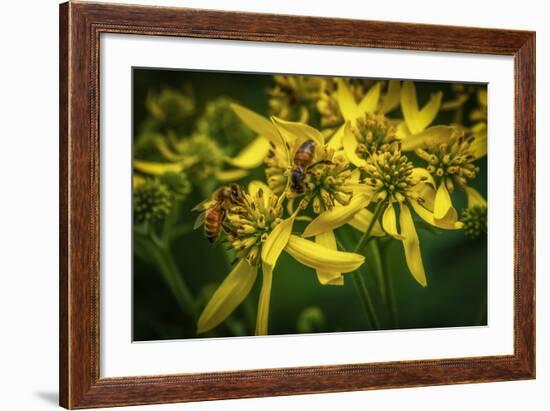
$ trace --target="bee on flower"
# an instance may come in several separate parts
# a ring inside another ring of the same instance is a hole
[[[284,251],[300,263],[317,271],[320,281],[325,282],[324,272],[348,273],[355,270],[364,263],[364,257],[358,254],[340,251],[322,246],[292,233],[296,213],[284,219],[281,198],[272,192],[268,186],[258,181],[252,181],[246,191],[237,185],[229,188],[230,200],[224,206],[224,214],[220,227],[236,256],[236,262],[233,269],[215,292],[199,317],[197,328],[199,333],[207,332],[224,321],[247,296],[256,280],[258,269],[262,269],[262,284],[258,306],[256,325],[256,335],[264,335],[268,333],[269,310],[273,273],[280,255]],[[207,203],[201,207],[207,209],[213,206]],[[214,198],[214,203],[220,202],[220,198]]]

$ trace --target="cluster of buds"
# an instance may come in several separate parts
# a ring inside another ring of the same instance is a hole
[[[479,171],[479,167],[474,164],[475,157],[470,148],[476,137],[472,136],[466,137],[463,132],[457,131],[452,135],[447,143],[442,143],[437,146],[424,149],[417,149],[416,154],[428,163],[426,168],[432,175],[443,178],[449,191],[454,191],[454,182],[461,187],[465,187],[469,180],[473,180]]]
[[[465,208],[461,214],[461,219],[464,224],[464,234],[468,237],[474,239],[479,237],[482,235],[487,234],[487,207],[479,206],[475,206],[473,207]]]
[[[311,203],[314,213],[318,214],[334,208],[336,202],[342,205],[347,205],[351,199],[352,195],[352,191],[349,187],[349,183],[352,176],[352,173],[346,160],[341,156],[335,157],[331,155],[331,160],[320,161],[306,169],[303,177],[304,197],[301,202],[299,207],[306,208]],[[292,197],[292,193],[288,196]]]
[[[364,182],[371,187],[376,196],[376,200],[385,200],[401,202],[408,198],[422,203],[422,201],[417,192],[412,189],[420,183],[419,179],[413,176],[413,164],[408,158],[399,151],[398,146],[394,146],[392,150],[382,151],[371,154],[364,168],[366,175]]]
[[[197,120],[197,129],[198,133],[208,136],[214,139],[223,146],[228,146],[236,148],[242,148],[254,138],[254,134],[239,118],[231,107],[232,100],[225,97],[220,97],[207,103],[203,115]]]
[[[273,77],[275,84],[268,89],[269,100],[268,103],[272,114],[283,119],[293,121],[307,122],[309,120],[310,110],[314,107],[319,95],[319,92],[323,79],[319,77],[304,76],[277,75]]]
[[[181,140],[177,147],[177,152],[185,158],[194,159],[193,165],[186,169],[192,178],[199,181],[215,175],[223,167],[224,154],[222,149],[216,141],[206,135],[200,134],[196,134],[191,137]]]
[[[178,127],[191,116],[195,113],[195,100],[191,89],[188,87],[182,91],[175,90],[170,88],[166,88],[157,93],[149,93],[145,103],[147,109],[156,122],[169,127]]]
[[[228,208],[223,227],[228,236],[228,240],[232,248],[235,250],[237,258],[245,258],[249,264],[254,266],[258,264],[261,253],[261,248],[270,233],[282,220],[281,218],[283,210],[276,195],[267,195],[261,187],[253,194],[242,192],[242,197],[238,204],[235,204]]]
[[[390,150],[391,146],[397,144],[399,139],[396,135],[397,128],[382,114],[365,113],[363,117],[358,118],[355,125],[350,128],[358,143],[356,150],[358,157],[366,159],[373,153]]]
[[[172,195],[168,187],[157,179],[146,179],[145,181],[134,188],[133,197],[133,210],[136,223],[150,222],[155,223],[163,220],[170,212],[173,204],[172,199]]]

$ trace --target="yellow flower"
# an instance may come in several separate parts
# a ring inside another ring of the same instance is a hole
[[[255,181],[250,184],[248,193],[243,192],[242,200],[227,211],[224,228],[230,243],[236,252],[238,262],[216,291],[202,313],[198,321],[198,333],[207,332],[225,320],[249,293],[256,279],[258,267],[262,266],[262,284],[258,306],[255,335],[265,335],[268,331],[269,308],[272,283],[272,275],[280,254],[285,251],[300,263],[314,269],[324,275],[318,279],[323,283],[340,282],[340,278],[332,277],[332,273],[345,273],[353,271],[363,264],[364,257],[357,254],[334,250],[304,239],[292,234],[292,229],[296,213],[286,219],[282,219],[282,208],[280,199],[265,184]]]
[[[467,186],[469,180],[473,180],[479,171],[479,167],[475,165],[475,161],[486,154],[487,149],[486,140],[481,143],[477,143],[478,137],[474,135],[466,136],[463,130],[457,127],[437,126],[426,130],[409,139],[403,143],[402,149],[414,149],[416,154],[428,163],[426,168],[439,182],[435,199],[434,216],[436,220],[452,219],[456,220],[457,213],[453,206],[450,193],[454,191],[456,185],[463,189]]]
[[[432,95],[430,99],[422,109],[419,109],[417,100],[415,84],[411,81],[404,81],[401,90],[401,108],[405,121],[399,125],[397,132],[400,138],[404,139],[412,135],[418,134],[426,129],[435,119],[440,109],[443,93],[439,92]]]
[[[317,108],[321,116],[321,127],[329,127],[333,132],[333,128],[338,127],[345,123],[344,117],[340,108],[340,98],[349,99],[350,94],[356,106],[360,104],[370,88],[378,82],[373,80],[347,78],[343,79],[327,78],[322,85],[319,98],[317,102]],[[388,81],[388,92],[380,99],[382,100],[378,111],[385,113],[390,111],[398,105],[399,101],[399,81]],[[338,92],[339,82],[343,82],[345,86],[350,92],[345,94]]]
[[[338,103],[346,123],[342,125],[332,138],[329,145],[336,149],[343,145],[344,151],[350,162],[359,167],[364,166],[364,157],[367,157],[369,152],[375,151],[385,144],[391,143],[397,139],[395,125],[384,115],[392,110],[399,104],[400,88],[400,82],[395,80],[389,80],[386,93],[382,94],[382,82],[378,82],[367,92],[362,100],[357,103],[353,97],[349,88],[344,81],[338,81]]]
[[[408,266],[412,275],[422,286],[426,286],[427,282],[422,261],[419,242],[412,216],[412,211],[428,223],[443,229],[457,229],[463,226],[455,220],[435,220],[434,212],[435,183],[430,173],[422,168],[415,168],[408,158],[399,151],[397,143],[391,151],[372,153],[366,161],[363,171],[365,175],[361,191],[357,187],[349,205],[322,214],[310,223],[304,231],[304,236],[307,237],[335,229],[346,223],[353,225],[352,221],[359,215],[363,223],[357,226],[361,231],[371,230],[370,235],[378,236],[386,233],[402,241]],[[365,208],[371,203],[376,204],[375,214]],[[377,224],[381,221],[382,228]],[[397,223],[399,217],[399,231]],[[396,205],[399,216],[397,216]]]
[[[323,80],[321,77],[309,76],[285,75],[275,75],[273,78],[275,84],[268,89],[269,100],[268,103],[272,114],[280,118],[291,121],[309,122],[310,114],[310,110],[314,107],[319,95],[320,90]]]

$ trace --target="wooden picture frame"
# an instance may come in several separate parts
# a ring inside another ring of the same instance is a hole
[[[191,9],[70,2],[60,5],[60,405],[67,408],[84,408],[329,392],[526,379],[535,378],[535,32],[336,19],[211,11]],[[502,356],[290,368],[119,378],[100,378],[99,365],[100,342],[99,337],[99,194],[99,54],[101,33],[124,33],[128,34],[278,42],[446,52],[477,53],[513,56],[515,67],[515,123],[514,354]]]

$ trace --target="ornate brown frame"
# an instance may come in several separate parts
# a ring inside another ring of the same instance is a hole
[[[191,9],[70,2],[60,5],[60,405],[69,408],[83,408],[311,393],[526,379],[535,378],[535,32],[335,19],[211,11]],[[515,278],[514,355],[502,356],[311,367],[100,379],[99,368],[99,115],[99,58],[100,34],[109,32],[148,35],[265,41],[362,47],[492,54],[513,56],[515,63]]]

